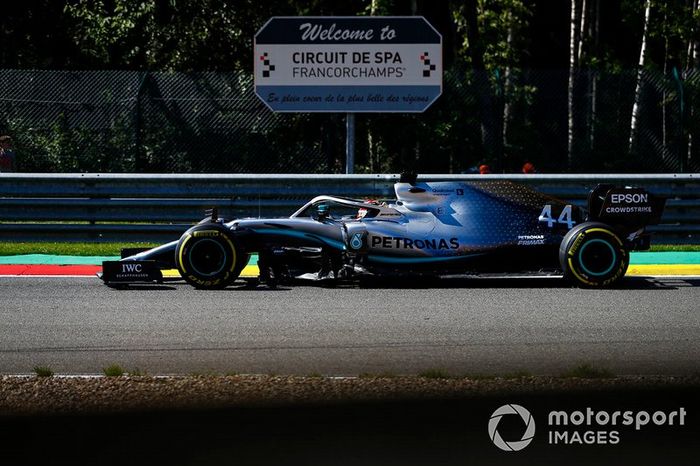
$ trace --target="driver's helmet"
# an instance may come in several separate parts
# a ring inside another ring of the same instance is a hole
[[[317,212],[320,219],[324,219],[329,217],[330,215],[330,207],[329,205],[324,203],[325,204],[319,204],[317,207]]]

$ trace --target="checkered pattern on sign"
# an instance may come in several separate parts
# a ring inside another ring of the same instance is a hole
[[[425,67],[423,70],[423,77],[430,77],[432,72],[436,70],[436,65],[432,64],[431,65],[431,61],[429,58],[429,54],[428,52],[424,52],[420,57],[420,58],[423,63]]]
[[[264,78],[270,77],[270,72],[275,70],[275,65],[271,65],[268,57],[268,53],[266,51],[260,58],[260,59],[263,63],[264,68],[263,69],[262,73],[262,77],[266,77]]]

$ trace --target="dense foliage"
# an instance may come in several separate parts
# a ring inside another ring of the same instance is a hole
[[[4,3],[0,23],[0,69],[87,70],[127,70],[145,72],[252,72],[252,36],[271,15],[423,15],[442,33],[445,65],[445,95],[422,115],[360,115],[357,119],[357,170],[372,172],[398,171],[408,168],[426,172],[461,172],[486,161],[497,170],[515,171],[528,159],[543,171],[657,171],[698,170],[698,110],[700,17],[699,0],[451,0],[439,1],[417,0],[268,0],[30,0]],[[18,157],[18,166],[23,170],[92,171],[169,170],[213,171],[242,169],[217,162],[201,167],[188,162],[188,149],[174,153],[165,141],[182,135],[177,126],[136,139],[131,133],[134,118],[116,119],[111,132],[92,139],[57,117],[40,131],[30,122],[0,113],[0,133],[11,132],[26,157]],[[343,115],[288,115],[278,121],[277,132],[323,153],[320,171],[338,171],[343,168]],[[171,166],[146,161],[167,158],[176,160]],[[216,136],[188,134],[189,138]]]

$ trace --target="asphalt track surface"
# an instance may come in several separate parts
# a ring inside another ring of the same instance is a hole
[[[100,373],[102,368],[116,362],[129,371],[137,368],[150,374],[239,373],[357,375],[363,373],[415,374],[428,369],[443,369],[456,375],[501,374],[524,371],[534,374],[558,374],[584,361],[607,368],[618,374],[692,374],[700,372],[700,279],[691,277],[628,278],[618,290],[584,290],[569,287],[557,279],[458,279],[404,284],[382,283],[372,287],[323,288],[314,286],[285,287],[276,290],[232,288],[220,291],[198,291],[184,284],[115,290],[103,286],[96,278],[42,277],[2,277],[0,281],[0,373],[30,373],[36,365],[49,365],[56,373],[73,374]]]

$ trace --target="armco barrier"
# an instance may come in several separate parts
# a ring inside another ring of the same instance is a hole
[[[287,216],[309,199],[319,194],[330,194],[360,198],[393,198],[393,183],[398,180],[399,175],[231,175],[113,174],[12,174],[0,174],[0,239],[4,241],[79,240],[114,241],[163,241],[177,238],[184,229],[204,216],[204,210],[216,206],[223,217]],[[568,200],[578,205],[584,205],[588,191],[599,182],[643,186],[651,192],[668,198],[666,210],[661,225],[653,227],[659,242],[700,242],[700,176],[695,174],[659,175],[591,175],[421,175],[418,180],[431,181],[506,179],[526,184],[545,193]]]

